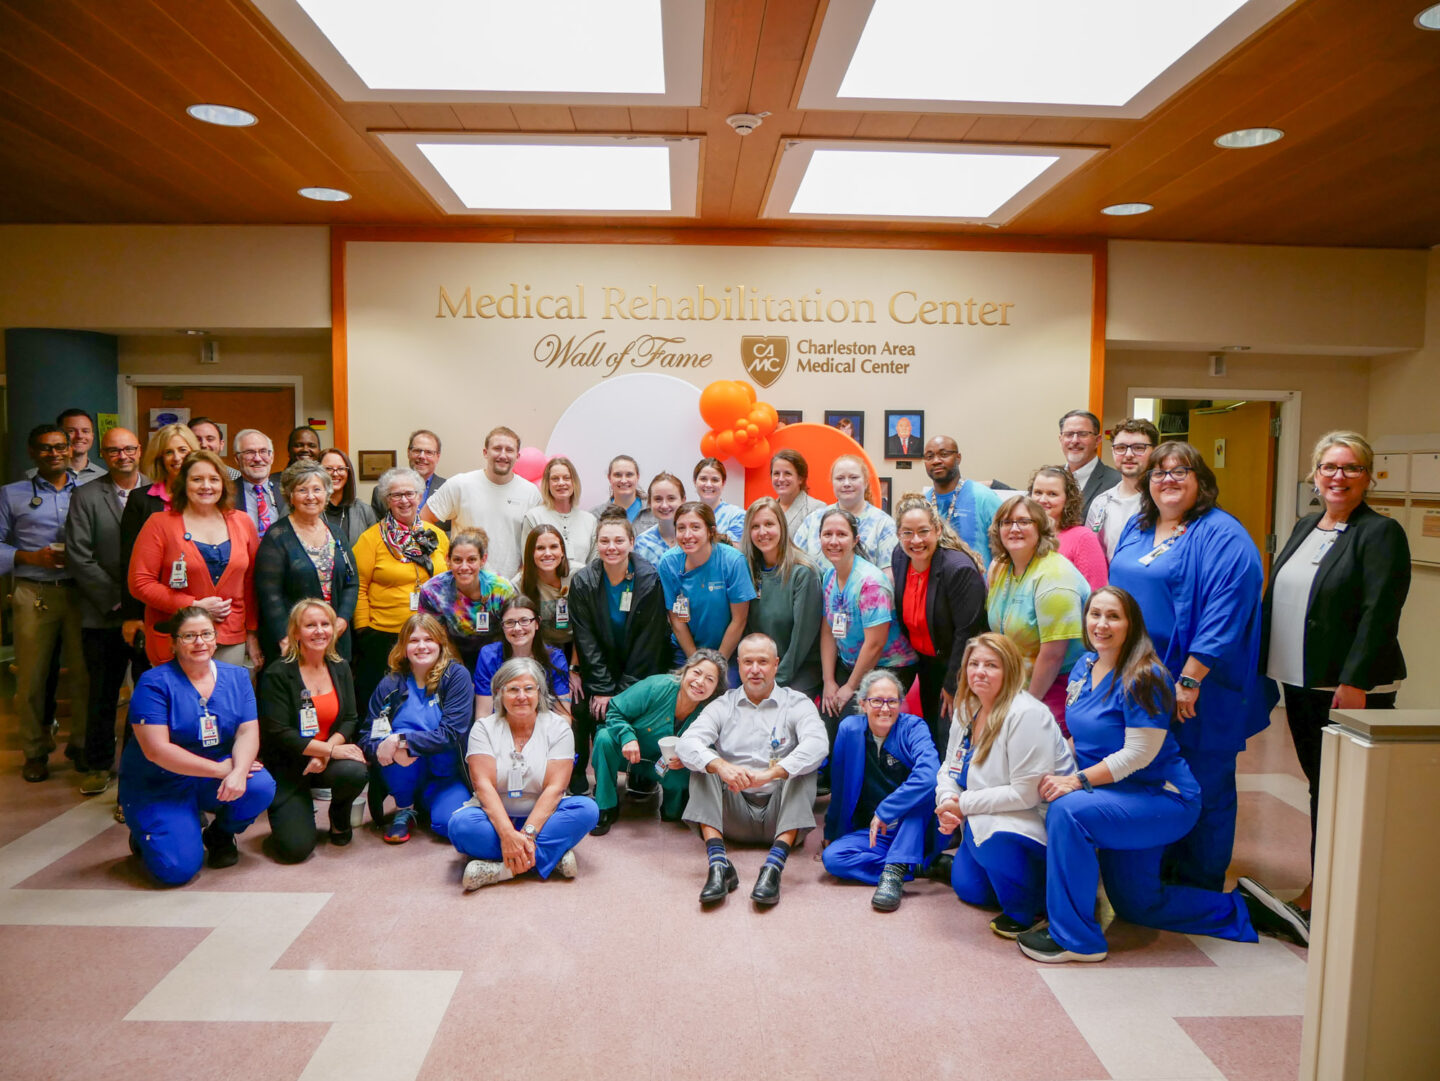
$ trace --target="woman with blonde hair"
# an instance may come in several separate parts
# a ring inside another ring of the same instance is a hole
[[[892,554],[897,544],[896,526],[891,517],[874,504],[869,482],[869,467],[863,459],[854,455],[841,455],[831,465],[831,479],[835,500],[834,506],[849,513],[857,522],[857,537],[868,557],[888,576],[890,572]],[[820,539],[821,521],[827,508],[822,508],[809,515],[796,534],[795,542],[819,567],[824,556]]]
[[[1024,689],[1024,661],[1016,644],[1002,634],[987,632],[970,639],[963,654],[964,688],[958,697],[936,789],[936,813],[942,834],[963,830],[950,870],[950,883],[962,901],[977,906],[999,905],[1003,911],[989,925],[996,934],[1009,939],[1043,924],[1045,895],[1045,804],[1038,787],[1046,775],[1067,775],[1075,769],[1070,751],[1047,707]]]
[[[553,527],[562,540],[569,563],[577,567],[584,565],[594,545],[597,515],[580,507],[581,483],[577,469],[569,458],[557,455],[546,462],[539,484],[542,503],[526,512],[521,521],[521,535],[528,537],[535,528],[542,525]]]
[[[337,651],[338,618],[333,607],[319,598],[304,598],[290,608],[284,636],[287,645],[283,656],[265,666],[259,684],[260,755],[274,778],[277,790],[268,810],[271,833],[266,849],[280,863],[298,863],[310,856],[316,845],[313,789],[329,789],[329,841],[338,847],[351,843],[351,808],[367,782],[364,751],[357,742],[358,717],[350,668]]]
[[[762,497],[752,503],[744,518],[741,550],[746,559],[757,596],[748,608],[745,634],[763,633],[775,641],[780,660],[775,682],[813,698],[823,685],[820,660],[821,586],[819,572],[807,556],[791,542],[785,510],[774,497]]]
[[[369,800],[373,819],[379,826],[385,793],[395,796],[396,812],[383,837],[387,843],[400,844],[409,840],[418,802],[427,808],[432,832],[448,840],[448,820],[470,795],[461,762],[473,715],[472,680],[452,648],[440,622],[428,613],[415,613],[404,621],[388,659],[389,671],[371,697],[360,738],[371,764]]]
[[[169,509],[171,501],[171,484],[178,475],[184,459],[192,452],[201,449],[198,439],[186,425],[175,423],[163,426],[152,435],[141,457],[139,471],[152,482],[143,489],[132,490],[122,511],[120,524],[121,568],[128,568],[136,539],[148,519],[155,513]],[[136,634],[143,629],[145,604],[127,589],[122,596],[122,632],[127,644],[134,644]]]
[[[988,578],[987,613],[990,629],[1005,634],[1017,645],[1025,661],[1026,688],[1031,695],[1045,703],[1065,732],[1065,684],[1061,674],[1069,671],[1083,651],[1083,609],[1091,588],[1077,569],[1059,553],[1053,522],[1043,507],[1029,496],[1017,495],[1003,502],[990,525],[990,546],[993,556]]]

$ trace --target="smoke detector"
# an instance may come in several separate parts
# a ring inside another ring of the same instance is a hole
[[[756,114],[752,113],[738,113],[727,117],[727,122],[739,135],[744,136],[748,135],[761,125],[763,119],[771,114],[767,111]]]

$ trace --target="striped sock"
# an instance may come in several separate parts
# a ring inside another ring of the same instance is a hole
[[[710,865],[728,863],[728,854],[723,840],[718,838],[707,842],[707,852]]]
[[[779,870],[783,871],[791,849],[791,845],[783,841],[776,841],[772,847],[767,857],[766,864],[775,866]]]

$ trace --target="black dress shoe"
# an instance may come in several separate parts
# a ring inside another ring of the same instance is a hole
[[[888,912],[897,910],[900,906],[903,895],[904,880],[902,874],[888,866],[881,873],[878,884],[872,899],[872,907],[880,911]]]
[[[597,824],[589,833],[593,836],[602,836],[608,833],[613,824],[618,820],[619,814],[618,807],[600,809]]]
[[[239,859],[238,847],[234,835],[212,823],[202,834],[202,840],[207,852],[207,865],[213,869],[227,868],[235,865]]]
[[[33,783],[45,781],[49,776],[48,761],[45,757],[27,758],[22,768],[22,776],[24,781]]]
[[[942,852],[936,856],[926,876],[932,881],[948,885],[951,883],[954,858],[953,852]]]
[[[329,832],[328,837],[329,842],[332,846],[341,847],[349,845],[353,839],[353,828],[347,828],[338,830],[332,827]]]
[[[722,863],[714,863],[710,865],[706,883],[700,894],[699,900],[702,905],[710,905],[725,900],[729,893],[738,889],[738,875],[733,865],[728,860]]]
[[[772,906],[778,903],[781,883],[781,869],[770,863],[763,864],[750,897],[756,904],[764,906]]]

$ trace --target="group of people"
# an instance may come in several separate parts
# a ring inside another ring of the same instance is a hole
[[[0,572],[12,572],[25,780],[47,779],[55,669],[63,654],[76,704],[69,748],[87,795],[110,784],[118,696],[127,673],[135,679],[121,761],[119,808],[136,853],[159,882],[175,885],[239,859],[235,836],[265,811],[272,858],[298,863],[316,848],[315,799],[328,800],[328,843],[350,844],[362,793],[386,842],[401,844],[423,825],[464,854],[467,891],[529,872],[573,878],[580,839],[609,832],[619,817],[621,773],[632,800],[658,793],[661,819],[692,826],[708,849],[702,905],[719,904],[739,883],[726,841],[770,845],[750,897],[775,905],[788,855],[822,819],[826,870],[874,886],[873,907],[893,911],[915,876],[948,881],[964,902],[1000,909],[989,926],[1037,961],[1102,960],[1107,954],[1093,905],[1100,880],[1119,915],[1146,925],[1252,941],[1258,930],[1306,941],[1308,892],[1288,906],[1250,879],[1223,893],[1236,820],[1235,759],[1280,694],[1315,803],[1320,738],[1330,706],[1389,708],[1404,672],[1397,627],[1410,576],[1404,531],[1365,505],[1374,455],[1358,433],[1330,432],[1316,446],[1310,471],[1324,511],[1299,521],[1264,587],[1260,554],[1240,523],[1219,507],[1215,476],[1196,449],[1132,418],[1110,433],[1116,469],[1102,463],[1100,421],[1082,409],[1060,418],[1061,463],[1037,468],[1023,491],[964,477],[956,440],[938,435],[923,447],[929,486],[882,511],[873,500],[868,462],[847,454],[828,463],[833,503],[809,495],[809,462],[788,448],[771,460],[772,491],[743,509],[724,501],[725,464],[703,458],[686,480],[661,471],[642,490],[639,463],[624,454],[608,463],[609,499],[584,510],[575,463],[552,457],[536,485],[514,474],[520,437],[503,425],[486,434],[483,469],[441,478],[439,435],[413,432],[406,465],[382,474],[370,502],[358,499],[351,459],[305,426],[290,432],[282,471],[263,432],[236,433],[229,467],[220,425],[204,417],[162,427],[145,443],[124,428],[107,431],[93,464],[94,420],[75,409],[29,433],[33,475],[0,490]]]

